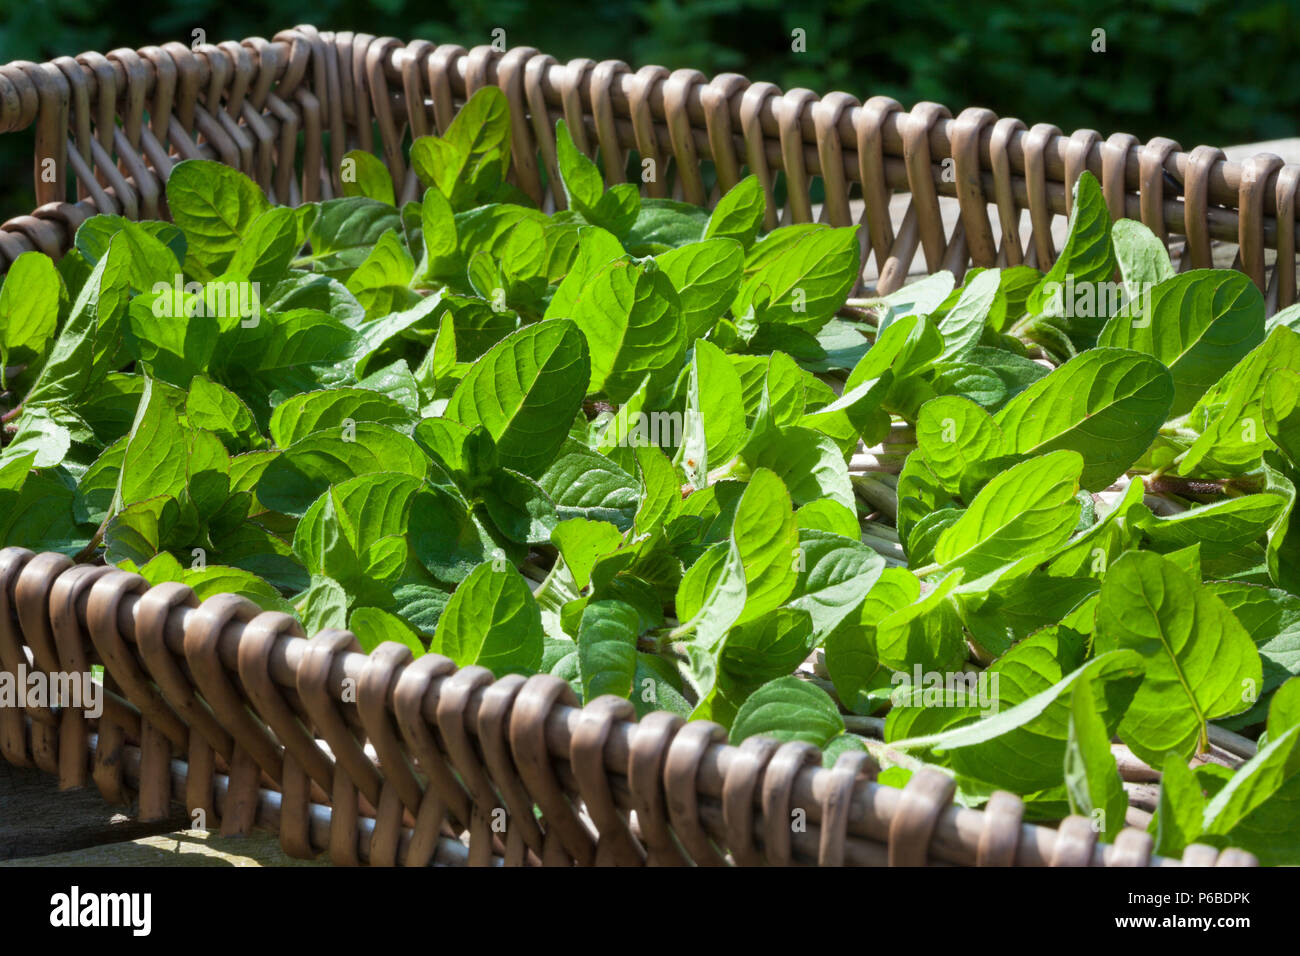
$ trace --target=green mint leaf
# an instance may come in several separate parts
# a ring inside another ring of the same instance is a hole
[[[129,223],[146,232],[168,247],[178,262],[184,262],[187,248],[187,240],[183,231],[173,223],[155,221],[133,222],[121,216],[100,213],[88,219],[78,227],[74,241],[76,249],[82,254],[89,265],[94,266],[108,251],[112,238]]]
[[[917,451],[930,471],[946,491],[955,496],[971,499],[984,484],[1005,466],[1006,441],[1001,429],[990,415],[971,401],[953,396],[945,396],[934,399],[922,406],[916,425]]]
[[[1227,555],[1263,537],[1287,505],[1287,499],[1272,493],[1253,494],[1192,508],[1174,515],[1146,517],[1139,526],[1154,550],[1164,553],[1199,544],[1203,557],[1210,558]]]
[[[365,310],[368,318],[375,320],[412,307],[422,300],[410,287],[415,273],[415,262],[396,232],[388,232],[383,235],[347,280],[346,286],[356,297]]]
[[[765,684],[748,697],[740,708],[731,727],[730,742],[737,745],[752,736],[767,736],[782,741],[802,740],[823,748],[844,731],[844,723],[830,697],[820,688],[794,677],[783,677]]]
[[[256,485],[257,498],[270,509],[294,516],[302,516],[317,498],[331,485],[364,475],[381,472],[397,472],[423,479],[428,467],[428,461],[417,445],[408,437],[386,426],[369,422],[344,422],[340,427],[316,430],[286,448],[267,465]]]
[[[614,403],[622,402],[632,395],[648,373],[661,382],[667,380],[680,364],[686,345],[684,324],[677,294],[665,274],[649,266],[640,266],[624,261],[614,261],[603,267],[592,276],[575,299],[569,316],[581,330],[589,346],[591,361],[591,375],[587,395],[602,394]]]
[[[56,331],[60,312],[67,302],[67,292],[52,260],[42,253],[28,252],[20,255],[13,262],[0,287],[0,365],[37,364],[44,359],[51,340]],[[7,372],[0,366],[0,383],[8,387]]]
[[[296,395],[276,406],[270,417],[269,431],[271,438],[278,447],[286,448],[316,431],[342,428],[346,422],[371,422],[396,426],[409,421],[410,414],[402,405],[379,392],[357,387],[348,387],[308,392]]]
[[[787,325],[809,332],[816,332],[839,310],[857,281],[861,262],[856,226],[836,229],[822,228],[806,232],[777,252],[761,259],[761,267],[750,273],[750,262],[745,263],[747,274],[731,307],[734,316],[744,316],[752,310],[753,320],[761,325],[771,323]]]
[[[1296,802],[1300,795],[1300,723],[1295,723],[1295,700],[1300,683],[1292,681],[1283,687],[1275,698],[1272,709],[1287,712],[1290,720],[1274,720],[1270,711],[1268,742],[1206,803],[1203,818],[1203,833],[1223,838],[1224,842],[1253,852],[1265,865],[1294,865],[1300,858],[1300,842],[1295,837],[1293,824]]]
[[[1199,398],[1264,339],[1264,297],[1244,274],[1211,270],[1195,270],[1174,277],[1147,291],[1127,309],[1109,319],[1098,340],[1101,346],[1132,349],[1154,356],[1170,369],[1175,385],[1175,398],[1169,415],[1178,416],[1190,410]]]
[[[745,249],[752,245],[763,223],[766,209],[766,202],[762,187],[756,175],[750,175],[741,180],[721,198],[711,214],[703,236],[704,239],[727,238],[738,241]]]
[[[497,547],[490,535],[458,494],[436,486],[426,485],[412,500],[409,523],[407,529],[413,551],[423,567],[438,581],[447,585],[454,585],[462,580],[477,566],[492,556]]]
[[[554,320],[527,327],[502,340],[474,364],[451,397],[445,415],[468,426],[482,424],[496,443],[502,464],[529,476],[539,476],[551,464],[566,439],[569,425],[580,408],[591,377],[591,363],[585,339],[576,325],[566,320]]]
[[[312,579],[310,587],[297,603],[298,615],[304,626],[312,633],[327,629],[347,629],[348,594],[339,583],[327,577],[320,576]]]
[[[226,272],[231,259],[248,236],[253,224],[269,207],[269,203],[259,186],[242,173],[221,163],[207,160],[184,160],[173,168],[166,185],[168,207],[174,221],[184,232],[187,238],[186,266],[200,279],[208,279]]]
[[[1072,813],[1089,816],[1094,820],[1103,839],[1111,841],[1124,825],[1128,801],[1110,744],[1109,734],[1096,704],[1090,678],[1085,677],[1077,681],[1071,694],[1068,731],[1065,754],[1065,783]]]
[[[988,715],[936,733],[899,739],[892,736],[887,725],[886,735],[892,749],[907,751],[923,749],[942,754],[947,763],[960,772],[1019,793],[1030,793],[1059,784],[1068,738],[1072,695],[1078,683],[1088,687],[1095,706],[1102,711],[1103,728],[1110,732],[1141,679],[1141,659],[1131,650],[1104,653],[1010,707],[990,706]],[[1019,665],[1030,670],[1030,688],[1043,684],[1042,670],[1050,674],[1055,662],[1033,666],[1026,658]],[[965,692],[967,701],[985,702],[978,687]],[[1017,682],[1017,677],[1000,670],[999,681]],[[1016,688],[999,692],[1019,696]],[[923,709],[913,704],[902,711]],[[940,694],[948,693],[941,681]]]
[[[1094,303],[1101,283],[1109,282],[1116,268],[1110,235],[1111,219],[1100,185],[1090,172],[1085,171],[1075,185],[1067,241],[1052,268],[1030,294],[1027,304],[1030,314],[1057,318],[1076,348],[1087,347],[1094,343],[1106,316],[1099,307],[1077,308],[1070,294],[1072,289],[1092,294]]]
[[[424,644],[417,630],[393,613],[375,607],[358,607],[352,611],[347,626],[357,637],[363,651],[370,654],[380,643],[393,642],[406,646],[416,658],[425,652]]]
[[[847,464],[841,451],[832,439],[820,432],[799,426],[772,429],[744,449],[743,456],[746,464],[752,469],[765,468],[771,470],[783,480],[795,504],[800,506],[825,497],[853,509],[855,500]]]
[[[800,566],[798,578],[788,606],[806,611],[810,617],[813,638],[820,643],[846,618],[857,610],[880,577],[886,566],[883,558],[865,545],[830,532],[801,530],[798,534]]]
[[[622,531],[628,530],[634,522],[641,497],[640,486],[635,476],[625,471],[608,458],[570,440],[563,445],[559,456],[538,480],[538,484],[554,503],[559,520],[577,517],[609,522]]]
[[[1189,844],[1195,843],[1203,828],[1203,817],[1206,800],[1200,784],[1184,759],[1171,754],[1162,765],[1158,804],[1153,822],[1156,854],[1172,858],[1180,856]]]
[[[241,243],[223,271],[245,275],[252,281],[270,286],[284,277],[292,260],[303,244],[299,236],[298,219],[293,210],[283,207],[273,207],[260,214],[249,226]]]
[[[940,358],[944,360],[953,360],[964,356],[979,342],[999,291],[1001,272],[996,269],[988,269],[967,280],[955,304],[938,320],[938,330],[943,337],[944,345]]]
[[[946,568],[965,568],[969,578],[985,574],[1016,559],[1054,548],[1065,542],[1078,523],[1079,505],[1075,497],[1083,459],[1075,452],[1060,450],[1016,465],[990,480],[959,519],[943,531],[935,545],[934,560]]]
[[[632,694],[637,666],[636,641],[639,629],[639,615],[636,609],[620,601],[600,600],[588,604],[583,611],[577,638],[578,669],[583,701],[589,701],[606,694],[627,698]]]
[[[556,144],[559,169],[569,205],[590,223],[605,229],[618,237],[625,236],[636,220],[641,205],[636,186],[622,183],[606,192],[600,173],[595,164],[578,150],[563,119],[556,123]]]
[[[733,300],[740,283],[744,259],[743,248],[732,239],[719,238],[707,241],[688,244],[661,254],[655,258],[660,268],[670,281],[678,296],[688,342],[708,334]]]
[[[160,495],[176,495],[186,486],[187,463],[186,456],[175,453],[188,445],[177,407],[178,399],[151,379],[146,378],[135,420],[128,435],[114,506],[114,510]]]
[[[1174,383],[1167,369],[1155,359],[1129,350],[1098,348],[1074,358],[1012,399],[994,418],[1008,440],[1008,450],[1020,455],[1034,455],[1057,449],[1072,449],[1084,457],[1081,486],[1093,492],[1106,488],[1143,454],[1168,416],[1174,396]]]
[[[1132,219],[1121,219],[1113,223],[1111,230],[1111,238],[1116,259],[1126,290],[1126,299],[1132,301],[1139,298],[1143,291],[1174,278],[1176,273],[1164,243],[1142,222]]]
[[[622,532],[611,523],[580,517],[560,521],[551,533],[551,540],[556,546],[573,576],[575,586],[579,589],[585,589],[591,580],[591,572],[598,559],[617,550],[622,541]]]
[[[923,594],[919,589],[911,594],[910,602],[900,607],[892,608],[875,622],[875,655],[883,664],[897,671],[905,671],[914,664],[929,670],[953,670],[961,664],[966,654],[961,623],[950,596],[963,579],[964,571],[957,569]]]
[[[317,270],[341,281],[346,279],[365,259],[383,234],[399,229],[401,224],[400,213],[390,205],[370,198],[357,196],[328,200],[320,204],[318,213],[310,225],[306,238],[311,247],[310,260]]]
[[[541,662],[544,636],[539,609],[523,577],[512,567],[497,568],[494,562],[486,562],[477,566],[456,590],[439,620],[437,629],[428,650],[448,656],[460,667],[475,665],[487,667],[499,677],[509,673],[533,673]]]
[[[1262,454],[1271,444],[1263,420],[1263,398],[1267,382],[1280,372],[1300,373],[1300,335],[1281,325],[1272,331],[1267,338],[1203,395],[1187,416],[1190,425],[1200,433],[1178,462],[1178,474],[1216,477],[1244,472],[1256,466]]]
[[[1186,759],[1205,746],[1207,721],[1246,710],[1262,680],[1260,657],[1249,635],[1219,598],[1164,557],[1146,552],[1129,552],[1114,563],[1103,581],[1097,616],[1095,643],[1100,654],[1119,647],[1137,650],[1144,660],[1146,675],[1120,727],[1120,735],[1140,758],[1159,766],[1170,752]]]
[[[395,206],[395,193],[391,176],[381,160],[371,153],[364,150],[349,150],[343,157],[341,173],[342,188],[344,196],[362,196]]]

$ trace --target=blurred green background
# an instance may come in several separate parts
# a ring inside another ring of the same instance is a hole
[[[617,58],[636,65],[693,66],[708,74],[731,70],[789,87],[892,95],[908,107],[922,98],[939,101],[956,112],[967,105],[982,105],[1030,123],[1050,121],[1067,133],[1079,127],[1173,137],[1187,149],[1199,143],[1222,145],[1296,135],[1300,126],[1300,0],[834,0],[601,0],[564,4],[524,0],[481,0],[448,4],[417,0],[246,0],[182,0],[172,3],[89,0],[0,0],[0,63],[177,40],[189,43],[193,29],[202,28],[209,42],[271,34],[296,23],[471,45],[490,42],[492,29],[504,28],[509,46],[532,45],[559,57]],[[6,214],[16,213],[14,184],[29,177],[26,140],[20,150],[0,139],[0,201]],[[791,50],[793,29],[806,32],[806,52]],[[1092,52],[1097,29],[1105,30],[1105,52]]]

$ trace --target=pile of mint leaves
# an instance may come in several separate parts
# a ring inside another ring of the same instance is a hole
[[[297,616],[305,632],[348,627],[368,650],[386,640],[504,673],[560,675],[584,701],[606,694],[726,726],[733,743],[759,733],[822,747],[827,765],[848,749],[871,751],[891,786],[927,765],[954,776],[962,804],[978,807],[998,788],[1019,793],[1035,821],[1086,813],[1111,840],[1140,792],[1120,772],[1135,759],[1163,775],[1148,808],[1158,853],[1177,856],[1191,842],[1247,848],[1267,863],[1300,863],[1300,531],[1292,525],[1300,463],[1300,308],[1271,316],[1251,280],[1231,270],[1174,271],[1163,244],[1138,222],[1111,223],[1097,181],[1085,173],[1074,192],[1069,238],[1048,274],[1027,266],[936,274],[883,298],[853,298],[862,263],[860,229],[806,223],[762,230],[769,196],[752,175],[727,192],[712,211],[641,195],[631,182],[611,187],[558,122],[558,164],[569,209],[547,216],[510,184],[511,120],[503,95],[481,89],[442,136],[416,139],[409,153],[424,199],[400,204],[386,165],[359,150],[344,158],[344,198],[276,207],[248,177],[214,161],[179,162],[165,188],[171,223],[95,215],[58,263],[37,252],[19,257],[0,289],[5,424],[0,466],[0,544],[54,551],[190,586],[201,597],[228,591]],[[933,688],[967,673],[992,695],[951,699]],[[1210,737],[1221,731],[1250,746],[1235,762],[1211,758]],[[1052,295],[1120,282],[1130,303]]]

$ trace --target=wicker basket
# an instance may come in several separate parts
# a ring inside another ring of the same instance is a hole
[[[0,708],[0,757],[56,774],[65,789],[93,783],[110,802],[137,805],[142,820],[164,819],[175,803],[226,835],[270,827],[292,857],[328,856],[336,864],[551,864],[1162,865],[1146,832],[1129,828],[1104,847],[1087,817],[1070,817],[1057,830],[1024,823],[1021,799],[999,792],[982,811],[953,806],[953,781],[936,771],[916,773],[904,790],[878,785],[866,754],[847,754],[827,770],[816,747],[757,738],[729,747],[723,727],[659,712],[637,722],[630,702],[607,696],[580,708],[568,684],[553,676],[493,678],[492,673],[387,643],[366,656],[348,631],[326,631],[307,640],[291,617],[226,594],[202,602],[181,584],[148,585],[138,575],[11,547],[0,552],[0,670],[67,674],[103,664],[107,701],[96,721],[77,708]],[[1053,261],[1052,217],[1067,212],[1071,185],[1085,167],[1099,176],[1112,215],[1138,217],[1181,251],[1181,268],[1209,265],[1213,240],[1238,241],[1237,265],[1266,290],[1270,311],[1295,302],[1295,198],[1300,171],[1266,155],[1237,166],[1206,146],[1184,154],[1175,142],[1032,127],[973,108],[954,120],[942,106],[923,102],[907,113],[891,99],[780,90],[741,77],[583,60],[562,64],[532,49],[460,48],[302,27],[275,36],[194,48],[179,44],[0,67],[0,133],[35,127],[36,211],[0,226],[0,271],[31,248],[61,256],[83,220],[97,213],[165,219],[164,182],[175,161],[215,158],[252,176],[274,200],[291,204],[341,195],[340,160],[351,147],[380,152],[404,198],[416,198],[418,183],[405,158],[408,138],[446,129],[459,103],[483,85],[499,85],[513,106],[513,182],[545,207],[565,204],[555,171],[554,122],[564,116],[581,150],[602,153],[609,182],[620,181],[630,149],[667,172],[642,186],[647,193],[710,205],[747,170],[757,173],[768,195],[769,226],[814,218],[846,226],[860,209],[864,253],[879,292],[902,286],[919,248],[927,271]],[[1250,853],[1193,845],[1183,864],[1255,865]],[[956,196],[961,218],[947,235],[939,197]],[[890,220],[890,195],[911,194],[901,222]],[[1023,247],[1018,222],[1027,208],[1031,225]]]

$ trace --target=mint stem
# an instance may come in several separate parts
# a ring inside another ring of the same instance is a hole
[[[1222,495],[1227,493],[1228,481],[1221,479],[1202,480],[1162,474],[1157,474],[1144,479],[1145,490],[1151,494],[1202,495]]]
[[[95,553],[102,544],[105,532],[106,526],[110,518],[108,516],[96,530],[86,547],[76,555],[74,559],[76,563],[87,563],[94,557]]]

